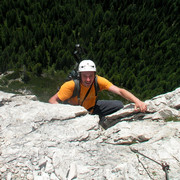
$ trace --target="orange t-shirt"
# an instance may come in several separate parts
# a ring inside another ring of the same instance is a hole
[[[58,92],[58,96],[61,101],[65,101],[68,100],[68,103],[74,105],[78,105],[78,100],[77,96],[70,98],[72,97],[75,86],[75,82],[73,80],[69,80],[71,81],[66,82],[63,84]],[[95,87],[96,86],[92,85],[91,89],[88,95],[82,105],[84,107],[87,109],[88,109],[94,106],[96,101],[95,88]],[[96,75],[97,77],[97,82],[99,86],[99,90],[101,91],[104,90],[108,90],[113,84],[111,82],[104,78],[100,76]],[[84,99],[89,88],[84,86],[81,83],[80,85],[80,99],[79,104],[81,104]]]

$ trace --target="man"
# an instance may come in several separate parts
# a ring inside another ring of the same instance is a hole
[[[114,85],[106,79],[97,75],[96,74],[96,67],[93,61],[89,60],[82,60],[79,65],[78,70],[80,81],[80,94],[78,99],[78,96],[73,97],[72,98],[75,87],[75,82],[72,80],[67,82],[63,84],[58,92],[53,96],[49,99],[49,103],[56,104],[60,101],[59,100],[63,102],[68,100],[68,103],[74,105],[80,105],[84,107],[92,114],[98,114],[100,118],[100,123],[102,124],[105,118],[104,117],[109,114],[113,113],[122,108],[123,108],[123,104],[121,101],[113,100],[97,100],[96,89],[95,84],[95,80],[97,77],[97,82],[100,91],[105,90],[107,90],[114,93],[119,95],[128,100],[135,103],[135,110],[138,111],[144,112],[148,109],[147,108],[146,104],[133,95],[133,94],[126,90],[118,87]]]

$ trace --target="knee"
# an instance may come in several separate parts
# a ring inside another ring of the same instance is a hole
[[[118,100],[115,100],[115,102],[117,110],[122,109],[124,106],[122,102]]]

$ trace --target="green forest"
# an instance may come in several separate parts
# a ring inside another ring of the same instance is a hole
[[[45,72],[54,75],[55,81],[60,81],[55,74],[60,71],[61,78],[65,77],[75,64],[74,51],[75,44],[80,44],[87,52],[83,58],[86,59],[92,59],[97,65],[98,74],[105,77],[118,86],[128,90],[143,100],[151,98],[157,95],[171,91],[180,86],[180,12],[180,0],[81,0],[0,0],[0,72],[3,73],[10,70],[19,71],[26,71],[27,75],[41,78]],[[26,83],[31,80],[26,77]]]

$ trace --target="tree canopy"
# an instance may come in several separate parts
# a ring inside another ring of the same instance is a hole
[[[142,99],[150,98],[158,94],[170,91],[179,86],[180,82],[180,55],[179,51],[180,47],[180,14],[180,0],[153,0],[149,1],[135,0],[126,0],[120,1],[114,0],[110,1],[106,0],[101,1],[95,0],[45,0],[15,0],[1,0],[0,5],[0,71],[3,72],[12,69],[18,69],[25,65],[27,70],[37,75],[41,74],[43,69],[50,69],[65,71],[71,68],[75,63],[73,55],[75,43],[80,43],[87,51],[87,58],[94,60],[98,68],[99,74],[105,76],[118,86],[125,88],[129,90]]]

